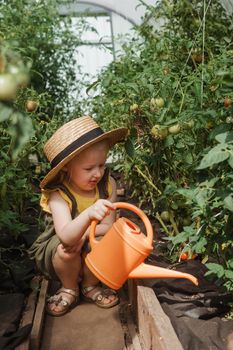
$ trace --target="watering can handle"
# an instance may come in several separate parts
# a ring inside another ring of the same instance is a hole
[[[115,202],[114,205],[117,210],[119,208],[131,210],[132,211],[140,217],[140,218],[143,222],[145,226],[147,235],[147,239],[150,245],[151,243],[152,245],[153,237],[153,229],[149,219],[143,211],[137,207],[131,204],[129,204],[125,202]],[[95,233],[96,225],[97,225],[99,221],[97,220],[93,220],[91,223],[90,228],[90,232],[89,237],[91,248],[93,248],[93,243],[98,243],[98,242],[95,238]]]

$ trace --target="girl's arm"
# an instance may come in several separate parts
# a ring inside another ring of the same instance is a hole
[[[62,198],[58,192],[52,192],[50,197],[49,204],[52,214],[55,229],[56,233],[64,245],[70,246],[77,245],[84,237],[85,232],[90,224],[91,220],[96,219],[100,221],[104,219],[110,209],[115,210],[114,206],[111,201],[103,199],[99,200],[81,213],[74,219],[72,219],[69,207],[66,201]],[[112,214],[109,216],[113,218]]]
[[[105,234],[110,228],[112,226],[116,219],[116,214],[115,210],[110,210],[108,215],[104,217],[104,218],[96,227],[96,236],[100,236]],[[110,180],[112,188],[112,193],[108,200],[113,203],[117,201],[117,188],[115,180],[111,177],[110,176]],[[87,230],[87,234],[88,236],[89,232],[90,229]]]

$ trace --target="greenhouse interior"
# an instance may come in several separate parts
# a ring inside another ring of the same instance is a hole
[[[233,350],[233,0],[87,0],[1,0],[0,5],[0,199],[0,350],[6,350],[206,350]]]

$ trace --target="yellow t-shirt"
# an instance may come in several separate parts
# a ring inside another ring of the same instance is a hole
[[[91,197],[92,198],[82,196],[73,191],[66,181],[63,183],[68,190],[69,190],[74,197],[77,203],[78,211],[80,213],[96,202],[100,197],[98,187],[96,187],[96,191],[95,196]],[[40,204],[43,210],[44,211],[51,214],[51,211],[49,205],[49,199],[51,192],[58,191],[64,200],[68,203],[70,210],[72,210],[72,205],[71,201],[67,195],[60,189],[59,188],[55,189],[48,189],[42,190],[42,196],[41,194]],[[112,186],[109,178],[108,180],[107,187],[109,195],[110,197],[112,193]]]

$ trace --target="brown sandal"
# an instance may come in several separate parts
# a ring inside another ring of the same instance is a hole
[[[82,295],[84,300],[88,302],[94,303],[98,306],[102,308],[110,308],[118,304],[119,302],[119,298],[115,290],[109,288],[105,288],[105,289],[98,283],[97,285],[85,287],[81,287],[81,289]],[[110,301],[109,296],[111,296],[114,295],[115,299],[106,304],[102,301],[106,298]],[[97,289],[97,290],[91,297],[87,297],[89,293],[95,289]]]
[[[78,288],[74,289],[69,289],[62,287],[57,291],[55,295],[52,296],[47,299],[46,310],[46,311],[49,315],[56,316],[61,316],[68,312],[69,311],[78,303],[79,299],[79,290]],[[57,306],[62,306],[62,310],[58,311],[52,310],[49,307],[50,304],[54,304]],[[71,302],[60,293],[65,293],[72,296],[73,297],[73,301]]]

